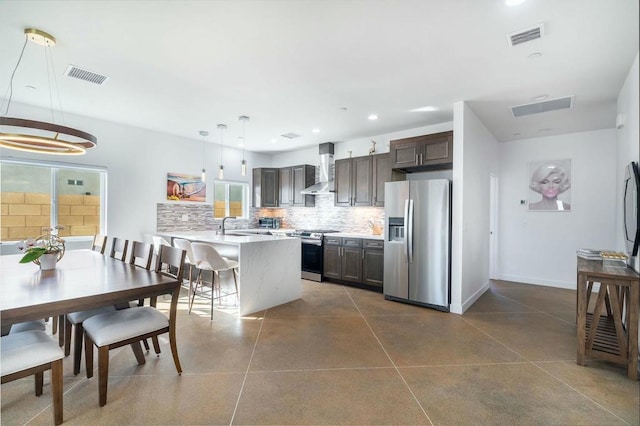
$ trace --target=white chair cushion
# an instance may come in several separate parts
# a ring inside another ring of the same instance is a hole
[[[11,327],[9,334],[13,334],[28,331],[38,330],[42,331],[46,331],[46,328],[44,320],[38,320],[34,321],[31,321],[14,324]]]
[[[53,341],[44,331],[36,330],[32,330],[3,336],[0,341],[0,376],[4,376],[38,366],[64,358],[64,353],[58,346],[57,342]]]
[[[82,323],[89,318],[93,316],[105,313],[113,312],[117,309],[112,305],[107,306],[90,310],[76,312],[68,314],[67,313],[67,317],[71,323],[75,325]]]
[[[94,316],[84,321],[83,326],[86,332],[98,347],[108,345],[158,330],[169,326],[169,319],[162,313],[152,307],[136,307],[132,308],[119,310]]]
[[[200,269],[208,271],[225,271],[236,268],[240,265],[237,261],[228,259],[224,257],[222,259],[224,260],[227,266],[225,269],[215,269],[206,261],[202,261],[198,263],[197,267]]]

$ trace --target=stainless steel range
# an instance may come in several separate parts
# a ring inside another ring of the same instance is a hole
[[[339,232],[334,230],[297,230],[289,235],[300,238],[302,242],[301,267],[301,278],[319,282],[323,282],[323,238],[325,234]]]

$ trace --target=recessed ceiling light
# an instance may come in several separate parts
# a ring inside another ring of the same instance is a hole
[[[525,0],[505,0],[505,5],[512,7],[512,6],[516,6],[520,4],[524,3]]]
[[[532,59],[536,59],[541,57],[542,55],[542,53],[540,52],[535,52],[528,55],[528,58]]]
[[[368,119],[374,121],[372,120],[376,120],[378,119],[378,115],[374,114],[370,114],[368,117]]]
[[[425,106],[421,107],[410,110],[410,112],[432,112],[437,110],[437,108],[432,106]]]
[[[540,101],[545,99],[549,96],[546,94],[542,94],[531,98],[531,100],[538,101]]]
[[[313,128],[312,131],[314,133],[319,133],[320,131],[321,130],[317,128]]]
[[[271,143],[276,143],[277,141],[277,139],[271,139]]]

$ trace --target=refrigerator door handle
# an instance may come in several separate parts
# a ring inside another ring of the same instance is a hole
[[[409,199],[405,200],[403,219],[404,218],[403,224],[404,240],[404,257],[405,263],[409,261],[408,235],[408,229],[409,207]]]
[[[410,198],[408,205],[408,226],[407,239],[408,253],[409,263],[413,263],[413,222],[414,204],[414,200]]]

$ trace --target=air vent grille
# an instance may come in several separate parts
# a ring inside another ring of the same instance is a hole
[[[75,66],[76,65],[69,65],[65,71],[65,75],[85,81],[93,83],[100,85],[104,84],[109,78],[109,77]]]
[[[300,137],[301,135],[290,132],[291,133],[286,133],[281,135],[282,137],[290,139],[294,139]]]
[[[528,42],[534,40],[541,38],[544,34],[544,25],[542,23],[532,27],[526,28],[515,33],[510,34],[506,35],[510,46],[514,46]]]
[[[528,115],[552,111],[571,108],[573,104],[573,96],[569,96],[540,102],[515,106],[511,107],[512,115],[516,118]]]

